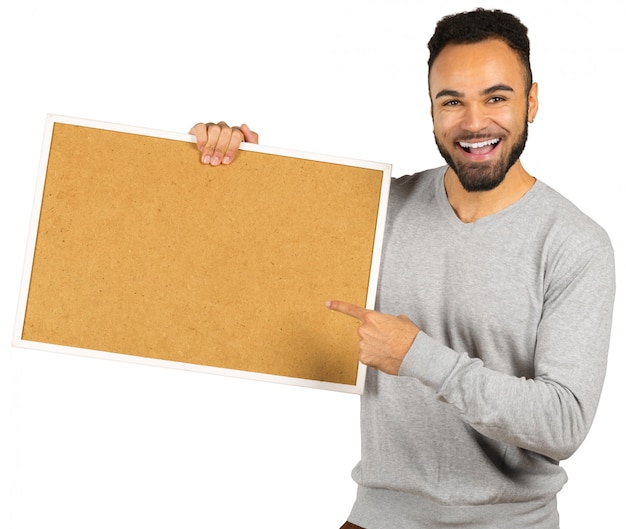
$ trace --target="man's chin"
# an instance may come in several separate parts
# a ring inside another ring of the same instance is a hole
[[[499,186],[505,178],[507,170],[502,164],[497,164],[485,162],[481,163],[469,163],[457,164],[452,160],[447,160],[449,165],[454,171],[464,189],[469,192],[474,192],[489,191]]]

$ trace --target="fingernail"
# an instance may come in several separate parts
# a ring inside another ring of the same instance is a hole
[[[230,163],[231,160],[230,157],[226,156],[223,159],[223,164],[227,164]]]
[[[204,155],[202,158],[202,163],[207,164],[211,163],[210,162],[210,156],[208,155]]]
[[[220,161],[219,157],[215,156],[214,156],[211,162],[212,165],[215,166],[219,165]]]

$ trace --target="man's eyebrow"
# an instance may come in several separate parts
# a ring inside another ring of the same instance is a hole
[[[481,94],[483,96],[502,91],[514,92],[514,90],[511,86],[501,83],[490,87],[482,91]],[[436,94],[435,99],[443,97],[452,97],[459,98],[463,97],[463,93],[455,90],[449,89],[444,89]]]
[[[483,89],[482,95],[488,95],[497,92],[506,91],[510,92],[514,92],[514,90],[511,86],[504,84],[498,84],[491,87],[484,90]]]
[[[444,89],[437,93],[436,97],[435,95],[435,99],[442,97],[462,97],[463,95],[462,93],[454,90],[448,89]]]

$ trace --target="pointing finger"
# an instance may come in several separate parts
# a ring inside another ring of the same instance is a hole
[[[372,311],[348,302],[332,300],[326,302],[326,307],[332,310],[352,317],[359,320],[363,321],[367,314]]]

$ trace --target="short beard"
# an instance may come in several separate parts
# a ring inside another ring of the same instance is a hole
[[[479,163],[464,162],[459,164],[455,163],[450,153],[439,142],[435,134],[435,140],[440,153],[447,163],[454,171],[458,177],[460,182],[465,190],[469,192],[488,191],[493,189],[501,184],[509,170],[516,162],[520,157],[525,148],[528,136],[528,123],[526,119],[524,130],[510,151],[509,156],[494,165],[486,165]]]

